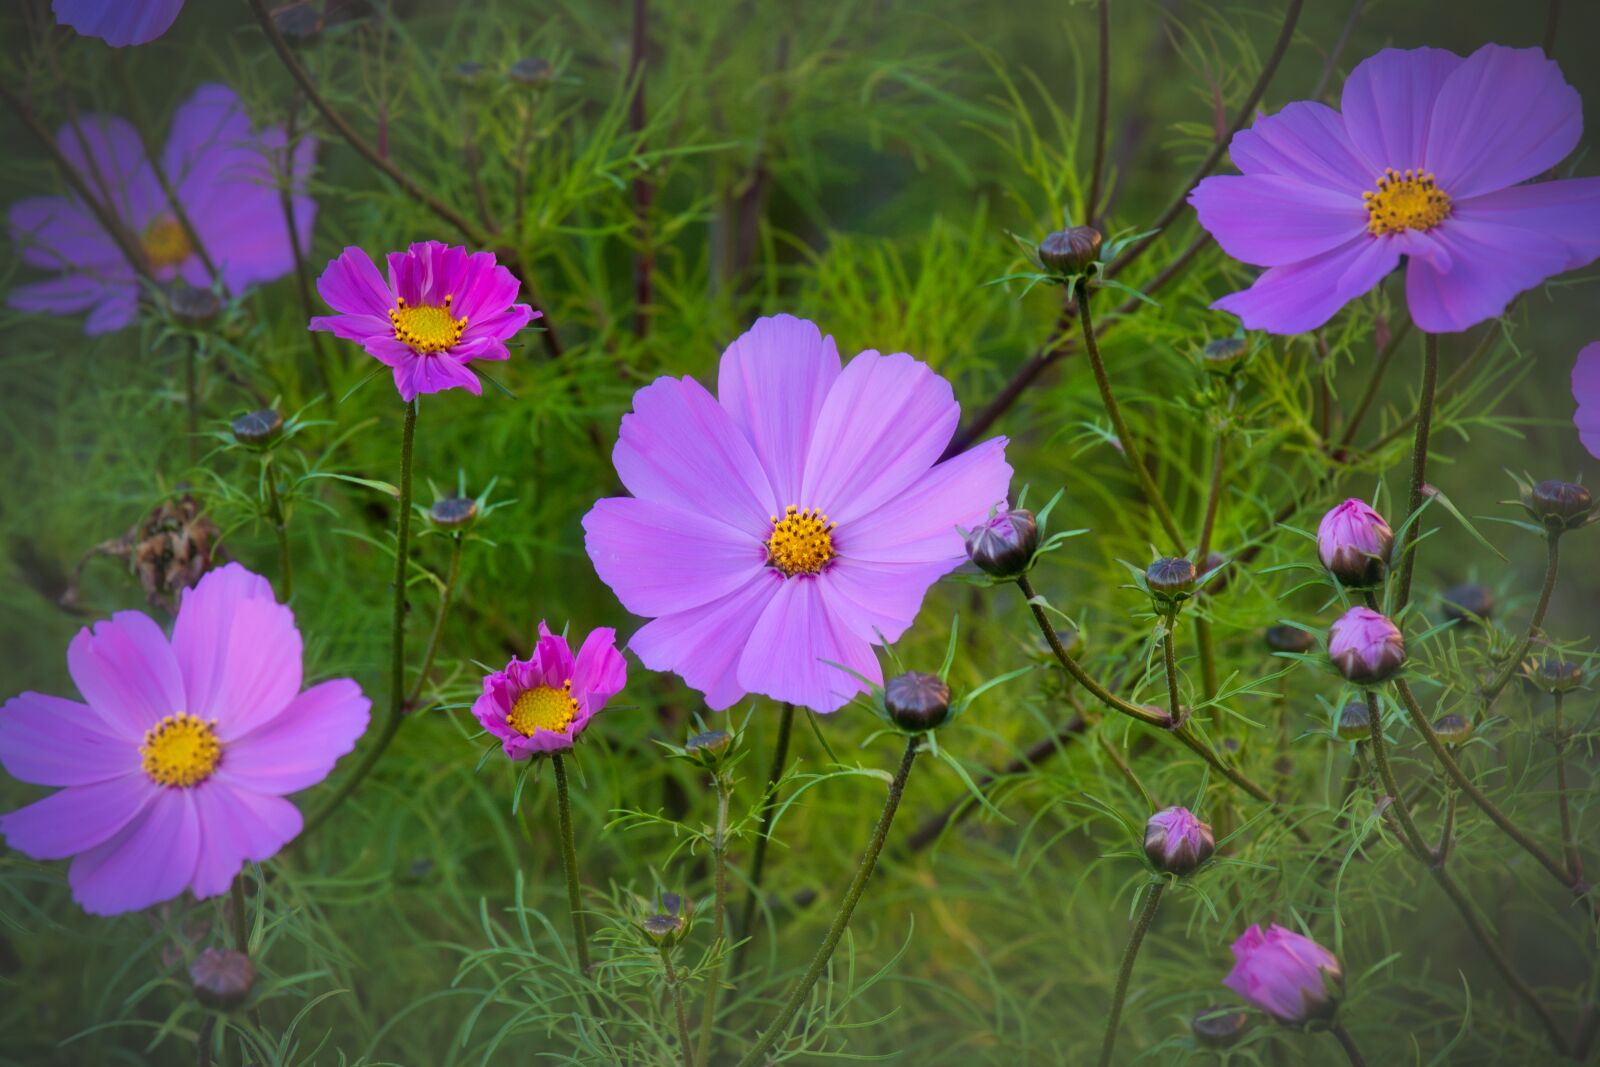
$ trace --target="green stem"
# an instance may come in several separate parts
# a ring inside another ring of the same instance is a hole
[[[735,953],[734,968],[736,973],[743,954],[753,938],[753,926],[760,899],[760,889],[769,839],[777,808],[778,787],[787,766],[795,709],[792,703],[784,703],[772,760],[763,795],[760,830],[756,839],[748,879],[748,895],[738,929],[744,939]]]
[[[1341,1021],[1336,1019],[1330,1024],[1329,1031],[1336,1039],[1347,1056],[1352,1067],[1366,1067],[1366,1062],[1352,1037]]]
[[[459,577],[464,540],[463,536],[458,532],[452,535],[452,547],[445,582],[442,588],[438,610],[421,666],[413,688],[406,702],[408,707],[415,708],[420,699],[439,648]]]
[[[779,1014],[740,1061],[737,1067],[752,1067],[762,1061],[766,1053],[786,1031],[822,974],[850,922],[854,910],[872,874],[888,834],[921,742],[919,735],[908,738],[902,759],[891,783],[884,807],[840,908],[806,972],[796,984]]]
[[[196,337],[190,341],[186,348],[184,375],[185,379],[186,431],[189,462],[192,466],[198,462],[199,439],[198,432],[199,409],[198,366],[200,342]]]
[[[242,867],[232,880],[230,892],[232,932],[236,949],[239,953],[248,955],[249,933],[249,925],[247,919],[247,907],[244,889],[244,871]]]
[[[1388,342],[1379,351],[1374,361],[1364,391],[1346,425],[1337,445],[1337,451],[1343,451],[1349,448],[1379,392],[1379,388],[1397,350],[1412,328],[1412,322],[1408,320],[1393,332]]]
[[[1111,66],[1109,0],[1098,0],[1098,77],[1092,165],[1090,171],[1090,185],[1084,206],[1084,222],[1092,226],[1097,219],[1107,143]]]
[[[1187,552],[1182,535],[1161,491],[1146,467],[1142,453],[1130,432],[1114,394],[1100,351],[1090,310],[1091,290],[1087,284],[1079,284],[1076,295],[1083,344],[1089,359],[1103,404],[1111,421],[1125,459],[1133,470],[1146,498],[1179,556]]]
[[[658,945],[670,996],[673,1004],[684,1067],[695,1067],[694,1049],[691,1043],[681,985],[672,958],[672,953],[665,940]]]
[[[1151,925],[1165,887],[1165,881],[1152,884],[1132,930],[1121,961],[1101,1047],[1099,1067],[1109,1067],[1112,1057],[1130,979],[1140,947]]]
[[[1438,334],[1424,333],[1424,365],[1412,453],[1412,463],[1407,512],[1408,525],[1405,540],[1401,548],[1401,567],[1392,614],[1398,615],[1409,601],[1421,522],[1416,516],[1423,503],[1428,454],[1437,387],[1438,361]]]
[[[414,399],[406,403],[401,450],[400,477],[391,627],[390,699],[385,719],[376,738],[369,746],[362,760],[329,799],[308,820],[296,843],[302,842],[329,817],[355,790],[376,765],[396,735],[403,720],[405,688],[404,655],[406,611],[406,589],[412,504],[412,462],[418,402]]]
[[[586,920],[582,905],[581,892],[577,863],[577,856],[570,802],[568,778],[563,755],[558,752],[552,755],[551,760],[555,774],[562,855],[571,920],[580,970],[586,976],[590,974],[591,964]]]
[[[280,557],[280,582],[283,602],[288,603],[292,597],[293,576],[292,571],[292,557],[289,546],[286,518],[269,454],[264,464],[263,475],[266,487],[269,516],[273,524]]]
[[[1546,531],[1547,561],[1542,589],[1527,629],[1516,650],[1492,682],[1483,692],[1485,708],[1494,701],[1521,665],[1534,639],[1541,628],[1553,595],[1559,568],[1559,531]]]
[[[1564,720],[1564,693],[1556,692],[1553,696],[1554,701],[1553,720],[1553,738],[1555,750],[1555,765],[1558,789],[1558,804],[1564,852],[1568,873],[1575,882],[1583,882],[1583,867],[1573,828],[1570,810],[1565,754],[1568,743]]]
[[[725,958],[727,876],[726,854],[728,817],[733,783],[726,772],[716,773],[717,806],[716,825],[712,845],[714,888],[714,902],[711,950],[714,955],[707,982],[701,1017],[697,1061],[702,1064],[710,1064],[714,1026]]]
[[[1167,618],[1162,637],[1162,647],[1169,702],[1170,720],[1175,723],[1182,721],[1182,708],[1179,690],[1174,648],[1174,633],[1176,614],[1175,612]]]

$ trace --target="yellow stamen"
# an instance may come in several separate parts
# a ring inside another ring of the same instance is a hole
[[[443,306],[423,305],[410,308],[404,299],[397,299],[397,307],[388,313],[396,339],[420,353],[430,353],[448,350],[458,343],[468,324],[468,318],[455,319],[450,313],[452,296],[445,296]]]
[[[182,225],[171,217],[163,216],[150,223],[141,236],[141,243],[146,256],[153,268],[163,268],[181,264],[194,254],[194,250]]]
[[[786,510],[783,519],[772,516],[773,530],[766,543],[769,562],[787,577],[803,574],[816,575],[836,556],[831,535],[836,525],[817,509],[799,509],[791,504]]]
[[[1367,229],[1374,236],[1413,230],[1424,232],[1437,226],[1451,214],[1451,198],[1436,186],[1434,176],[1420,170],[1407,169],[1403,174],[1389,167],[1377,183],[1377,191],[1362,193],[1369,218]]]
[[[539,729],[565,734],[579,710],[578,703],[570,694],[570,680],[559,689],[543,686],[526,691],[518,697],[507,717],[507,724],[524,736],[531,736]]]
[[[165,717],[147,732],[139,749],[142,759],[142,769],[156,783],[163,786],[191,787],[204,781],[214,772],[222,757],[222,745],[215,732],[215,721],[202,720],[184,711]]]

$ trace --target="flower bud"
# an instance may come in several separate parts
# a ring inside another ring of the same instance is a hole
[[[524,57],[513,63],[507,70],[507,76],[510,81],[519,85],[535,88],[540,88],[548,84],[553,76],[553,68],[547,59],[534,57]]]
[[[1437,718],[1432,724],[1432,730],[1439,739],[1447,744],[1458,745],[1465,742],[1471,735],[1474,728],[1472,722],[1459,714],[1450,713]]]
[[[1583,665],[1577,662],[1565,660],[1557,656],[1542,656],[1529,665],[1529,677],[1538,687],[1552,693],[1564,693],[1579,688],[1584,683],[1585,673]]]
[[[1245,1012],[1237,1009],[1212,1006],[1201,1010],[1191,1019],[1191,1031],[1197,1043],[1207,1048],[1222,1049],[1231,1047],[1240,1040],[1248,1026],[1250,1016]]]
[[[1275,652],[1308,653],[1315,644],[1315,638],[1311,633],[1298,627],[1280,624],[1269,627],[1265,632],[1264,637],[1269,649]]]
[[[455,65],[452,71],[453,78],[461,84],[469,86],[477,84],[483,77],[486,67],[481,63],[473,61],[464,61]]]
[[[1475,583],[1463,583],[1448,588],[1443,594],[1443,613],[1449,619],[1468,625],[1490,618],[1496,608],[1496,599],[1492,591],[1486,587]]]
[[[1194,591],[1197,575],[1193,562],[1184,557],[1163,557],[1150,564],[1145,573],[1146,585],[1152,595],[1167,608],[1186,599]]]
[[[670,945],[674,944],[684,928],[685,922],[681,916],[667,913],[659,913],[645,918],[640,925],[643,930],[653,941]]]
[[[1243,337],[1217,338],[1207,343],[1202,350],[1203,366],[1209,371],[1216,374],[1230,374],[1241,366],[1245,358],[1249,353],[1249,345]]]
[[[1556,532],[1575,529],[1585,524],[1595,509],[1591,491],[1576,483],[1557,480],[1545,480],[1532,487],[1527,496],[1526,505],[1531,514],[1549,530]]]
[[[1339,959],[1312,940],[1273,923],[1265,931],[1258,925],[1252,925],[1231,947],[1236,963],[1223,983],[1249,1003],[1285,1025],[1298,1026],[1313,1020],[1328,1020],[1334,1016],[1345,986]]]
[[[296,0],[279,6],[271,11],[272,20],[279,33],[291,43],[303,45],[313,42],[323,29],[322,17],[315,4],[307,0]]]
[[[696,734],[687,741],[685,748],[691,752],[713,754],[725,751],[731,743],[731,734],[725,730],[713,730]]]
[[[1345,679],[1360,685],[1371,685],[1385,681],[1394,675],[1407,660],[1403,635],[1393,622],[1383,615],[1363,606],[1355,606],[1332,624],[1329,632],[1328,655]]]
[[[1078,657],[1083,645],[1083,637],[1077,628],[1071,626],[1054,629],[1055,637],[1065,652],[1070,656]],[[1053,659],[1054,651],[1047,641],[1040,637],[1033,642],[1038,655],[1047,659]]]
[[[1173,806],[1151,815],[1147,822],[1144,847],[1147,856],[1157,869],[1180,877],[1190,874],[1210,858],[1215,850],[1214,834],[1210,825],[1200,820],[1186,808]]]
[[[221,1010],[230,1010],[242,1004],[248,997],[256,976],[255,968],[247,955],[229,949],[209,948],[200,953],[190,965],[189,974],[197,999],[205,1006]]]
[[[1382,581],[1394,540],[1393,532],[1381,515],[1360,499],[1348,499],[1327,512],[1320,523],[1317,536],[1319,556],[1323,564],[1343,585],[1353,587],[1370,587]]]
[[[1001,510],[967,534],[965,544],[968,556],[978,568],[993,577],[1001,579],[1015,579],[1024,574],[1031,564],[1039,539],[1037,524],[1034,514],[1026,509]]]
[[[914,732],[933,729],[943,724],[948,717],[950,706],[950,691],[947,684],[935,675],[914,671],[901,674],[889,680],[884,688],[884,704],[890,718],[901,729]]]
[[[282,416],[275,410],[268,408],[250,412],[235,419],[230,424],[231,431],[238,442],[248,445],[264,445],[276,439],[281,433],[284,423]]]
[[[221,310],[221,300],[212,289],[194,287],[179,283],[168,292],[168,303],[173,318],[181,324],[190,327],[204,326],[217,318]]]
[[[1226,554],[1211,550],[1197,570],[1197,581],[1209,575],[1201,590],[1202,594],[1220,594],[1227,586],[1230,576],[1228,567],[1230,560]]]
[[[441,528],[451,530],[463,528],[468,525],[478,516],[478,506],[476,500],[470,497],[460,496],[449,496],[437,499],[430,509],[429,517],[433,524]]]
[[[1365,701],[1350,701],[1342,708],[1336,730],[1337,736],[1346,741],[1363,741],[1371,738],[1371,726],[1370,711]]]
[[[1058,275],[1073,275],[1082,274],[1089,270],[1097,261],[1103,237],[1098,230],[1087,226],[1078,226],[1050,233],[1038,246],[1038,255],[1041,263],[1049,270]]]

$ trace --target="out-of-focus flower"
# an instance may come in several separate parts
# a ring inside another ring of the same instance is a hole
[[[653,618],[629,643],[647,668],[676,672],[719,711],[753,691],[827,713],[883,677],[872,646],[896,640],[911,624],[930,585],[965,560],[961,531],[985,520],[1006,499],[1011,473],[1000,437],[939,463],[958,422],[959,408],[948,382],[911,355],[863,352],[842,369],[835,344],[808,321],[780,315],[761,319],[723,354],[716,397],[692,379],[661,378],[635,394],[634,412],[624,417],[613,459],[622,482],[634,496],[599,500],[584,520],[587,550],[599,574],[631,612]]]
[[[1572,372],[1572,391],[1578,406],[1574,418],[1582,443],[1595,458],[1600,459],[1600,342],[1595,342],[1581,349]]]
[[[1347,702],[1341,710],[1336,730],[1337,735],[1344,741],[1363,741],[1371,738],[1371,719],[1369,706],[1362,700]]]
[[[1233,1008],[1209,1007],[1197,1012],[1191,1021],[1191,1032],[1197,1043],[1205,1047],[1221,1049],[1232,1047],[1244,1034],[1251,1018],[1244,1012]]]
[[[575,659],[564,636],[552,634],[544,622],[539,623],[539,638],[528,660],[513,659],[505,668],[484,678],[482,692],[471,710],[482,726],[501,741],[504,753],[514,761],[569,750],[591,720],[626,683],[627,664],[615,647],[615,630],[601,627],[588,634]]]
[[[1443,611],[1446,617],[1461,623],[1475,623],[1493,616],[1496,604],[1493,590],[1476,583],[1462,583],[1450,587],[1442,593]]]
[[[1393,676],[1405,662],[1406,652],[1403,636],[1393,622],[1380,613],[1363,606],[1355,606],[1332,624],[1329,634],[1328,649],[1329,657],[1345,678],[1358,684],[1376,684]]]
[[[170,641],[148,616],[126,611],[79,633],[68,649],[68,670],[87,704],[28,691],[0,708],[0,762],[14,778],[61,790],[0,818],[0,830],[12,848],[37,859],[75,858],[67,876],[74,898],[91,914],[112,914],[145,908],[189,890],[199,899],[223,893],[246,861],[266,861],[302,829],[301,814],[283,795],[316,785],[353,746],[369,724],[369,701],[349,678],[328,681],[302,691],[301,638],[289,608],[277,603],[266,580],[233,563],[209,574],[183,596]]]
[[[278,126],[255,131],[237,95],[225,85],[203,84],[175,114],[161,165],[199,240],[217,266],[224,286],[235,295],[289,273],[295,266],[279,188],[284,168],[285,134]],[[98,335],[133,323],[141,284],[135,270],[86,205],[75,196],[27,198],[12,204],[8,212],[10,235],[25,265],[59,273],[58,277],[12,289],[6,300],[16,309],[66,315],[88,312],[84,332]],[[137,239],[150,271],[157,281],[180,279],[189,286],[208,289],[212,282],[204,261],[171,208],[134,128],[122,118],[91,114],[57,132],[57,145],[90,190]],[[290,169],[294,218],[301,247],[308,247],[317,205],[304,192],[315,154],[315,141],[307,137],[294,146]]]
[[[185,494],[159,505],[119,538],[99,544],[82,558],[61,600],[64,606],[77,606],[82,572],[88,561],[96,556],[112,556],[124,561],[137,577],[150,603],[173,607],[180,591],[193,586],[213,564],[221,532],[193,496]]]
[[[1144,844],[1146,855],[1158,870],[1179,876],[1190,874],[1210,858],[1216,848],[1212,827],[1181,806],[1173,806],[1152,814],[1147,822]]]
[[[98,38],[115,47],[145,44],[159,37],[169,29],[183,7],[184,0],[52,0],[52,11],[58,24],[69,26],[80,34]]]
[[[1346,303],[1371,289],[1406,258],[1406,297],[1414,324],[1431,333],[1460,331],[1500,314],[1513,297],[1557,274],[1584,266],[1600,255],[1600,177],[1532,183],[1575,149],[1582,131],[1581,99],[1540,49],[1486,45],[1466,58],[1435,48],[1381,51],[1358,65],[1345,83],[1339,112],[1317,102],[1296,102],[1235,135],[1229,150],[1242,175],[1208,177],[1189,196],[1203,225],[1233,258],[1267,268],[1250,289],[1221,298],[1212,306],[1237,314],[1247,327],[1290,335],[1325,324]]]
[[[200,952],[189,967],[189,974],[197,999],[206,1006],[221,1010],[230,1010],[243,1004],[248,997],[256,979],[256,971],[249,957],[242,952],[212,947]]]
[[[1337,957],[1314,941],[1274,923],[1264,930],[1257,924],[1250,927],[1231,947],[1236,963],[1223,983],[1249,1003],[1286,1025],[1300,1025],[1312,1020],[1332,1017],[1344,988],[1343,972]]]
[[[1359,587],[1375,585],[1382,580],[1395,539],[1390,526],[1378,512],[1361,500],[1351,498],[1330,509],[1320,522],[1317,535],[1319,557],[1326,568],[1345,586]]]
[[[407,251],[387,255],[387,280],[362,248],[348,247],[330,263],[316,283],[319,293],[337,314],[312,318],[310,327],[362,345],[370,355],[391,368],[402,400],[459,387],[481,396],[482,384],[466,364],[475,360],[507,360],[510,354],[505,342],[541,314],[526,304],[515,303],[521,282],[489,252],[468,253],[465,248],[430,241],[413,243]]]
[[[1267,628],[1263,636],[1268,648],[1275,652],[1306,653],[1315,645],[1315,637],[1309,632],[1298,627],[1285,624],[1278,624]]]
[[[1032,562],[1039,543],[1038,524],[1034,513],[1028,510],[1003,508],[968,532],[965,541],[965,549],[973,564],[985,573],[997,579],[1015,579],[1026,573]]]

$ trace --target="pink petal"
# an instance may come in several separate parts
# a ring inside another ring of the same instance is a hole
[[[188,699],[187,711],[201,718],[216,720],[219,738],[226,744],[249,733],[282,712],[299,691],[302,677],[302,643],[290,609],[277,603],[267,582],[236,563],[208,573],[198,584],[184,593],[174,630],[173,647],[182,670]]]
[[[468,318],[469,329],[480,321],[503,313],[513,305],[520,291],[520,282],[510,270],[497,264],[493,253],[479,252],[464,257],[454,275],[447,280],[446,287],[453,297],[452,310],[456,316]],[[527,305],[517,305],[530,313],[532,309]]]
[[[342,314],[331,316],[318,316],[311,319],[307,327],[312,330],[330,332],[340,339],[362,343],[373,337],[387,339],[392,337],[393,327],[389,320],[375,316]],[[411,349],[405,348],[405,354],[412,356]]]
[[[136,742],[111,732],[88,706],[70,700],[26,691],[0,707],[0,760],[9,774],[22,781],[49,786],[87,785],[137,772],[141,764]]]
[[[587,636],[575,660],[572,675],[572,693],[587,714],[597,711],[613,696],[622,690],[626,683],[626,662],[615,646],[615,629],[599,627]]]
[[[75,899],[90,914],[109,915],[142,909],[177,896],[188,885],[196,869],[200,843],[199,821],[191,789],[180,788],[159,788],[145,810],[111,839],[76,857],[69,870],[69,882]]]
[[[339,758],[351,752],[369,724],[371,703],[352,679],[337,679],[315,685],[296,696],[275,718],[234,740],[226,749],[224,766],[229,779],[256,793],[285,794],[307,788],[325,779]]]
[[[1595,458],[1600,459],[1600,341],[1586,346],[1580,351],[1572,372],[1572,391],[1578,405],[1574,418],[1582,443]]]
[[[318,292],[333,309],[343,314],[375,317],[387,322],[388,311],[396,307],[395,297],[369,256],[361,248],[350,246],[330,262],[317,281]]]
[[[1211,307],[1237,314],[1247,328],[1265,330],[1277,334],[1297,334],[1322,326],[1349,301],[1371,289],[1398,264],[1403,244],[1390,238],[1375,238],[1364,234],[1343,247],[1297,264],[1268,268],[1248,290],[1228,295],[1214,302]]]
[[[747,586],[715,601],[652,621],[635,633],[628,645],[649,670],[675,672],[691,687],[704,693],[707,706],[714,710],[726,709],[746,693],[737,678],[737,663],[759,618],[784,581],[777,571],[763,569]]]
[[[97,200],[108,204],[117,216],[136,230],[141,229],[165,206],[165,199],[137,132],[131,123],[121,118],[95,114],[83,115],[78,125],[64,125],[56,134],[57,145]]]
[[[183,0],[67,0],[52,0],[52,11],[58,23],[69,26],[85,36],[97,37],[114,47],[144,44],[164,34],[170,27],[183,7]]]
[[[840,555],[852,559],[891,562],[958,562],[965,558],[963,533],[988,517],[991,509],[1006,502],[1013,471],[1005,459],[1006,437],[988,440],[932,468],[895,499],[857,521],[839,527],[833,538]]]
[[[729,594],[747,584],[765,566],[766,552],[760,540],[712,518],[668,504],[633,498],[599,499],[583,521],[586,548],[598,574],[630,613],[652,617],[688,610]]]
[[[1243,262],[1265,266],[1289,265],[1329,252],[1365,233],[1368,215],[1362,201],[1350,192],[1307,183],[1299,179],[1265,175],[1214,176],[1199,183],[1188,200],[1196,209],[1201,225],[1214,236],[1226,253]]]
[[[1413,257],[1408,264],[1406,283],[1407,301],[1417,328],[1432,333],[1458,332],[1501,314],[1515,296],[1565,269],[1570,253],[1562,243],[1529,239],[1527,230],[1487,222],[1452,219],[1425,234],[1449,255],[1449,267],[1442,267],[1424,257]]]
[[[110,839],[140,813],[163,790],[138,770],[118,778],[91,784],[65,788],[34,803],[0,817],[0,828],[11,847],[36,859],[58,859],[91,849]]]
[[[803,468],[812,435],[828,393],[840,372],[840,360],[833,337],[824,337],[815,323],[787,315],[760,318],[725,350],[720,363],[717,397],[738,429],[747,437],[767,474],[781,508],[789,505],[804,506],[799,499]]]
[[[1454,203],[1451,221],[1461,223],[1489,223],[1497,226],[1516,227],[1526,231],[1521,239],[1532,242],[1565,246],[1568,254],[1563,270],[1574,270],[1587,265],[1600,256],[1600,179],[1594,177],[1524,184]]]
[[[393,366],[394,380],[403,400],[409,401],[419,395],[432,394],[454,388],[463,388],[475,395],[482,395],[482,386],[478,376],[447,352],[419,354],[407,364]]]
[[[190,709],[178,663],[167,639],[153,620],[138,612],[118,612],[111,619],[81,630],[68,647],[68,668],[75,685],[112,734],[138,742],[142,740],[145,732],[167,715]]]
[[[825,713],[837,710],[866,687],[861,681],[835,664],[846,667],[875,682],[881,682],[881,671],[869,642],[850,633],[828,608],[819,579],[797,578],[784,581],[758,620],[741,655],[737,671],[738,682],[744,689]]]
[[[224,893],[245,862],[262,862],[272,857],[302,830],[303,818],[295,805],[277,795],[264,795],[238,786],[230,774],[220,774],[191,790],[199,821],[199,850],[190,888],[198,900]]]
[[[874,644],[897,641],[914,620],[930,587],[942,577],[956,568],[961,561],[952,559],[929,562],[870,562],[841,558],[817,579],[827,609],[845,631],[864,641]]]
[[[1435,48],[1403,49],[1384,49],[1359,64],[1346,80],[1340,105],[1345,127],[1354,148],[1372,165],[1368,188],[1373,188],[1386,167],[1400,171],[1436,165],[1426,155],[1436,102],[1444,83],[1465,62],[1455,53]]]
[[[1258,117],[1250,128],[1236,133],[1229,147],[1230,157],[1244,175],[1273,175],[1290,178],[1355,195],[1374,188],[1375,177],[1383,171],[1361,156],[1348,136],[1342,115],[1321,103],[1302,101],[1288,104],[1275,114]]]

